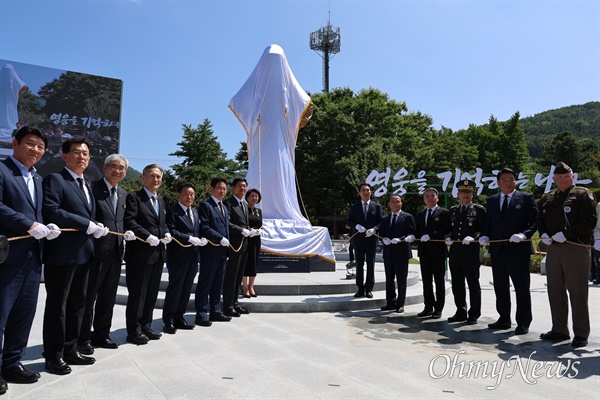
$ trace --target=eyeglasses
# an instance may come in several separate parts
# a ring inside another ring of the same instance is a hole
[[[108,168],[115,170],[119,172],[124,172],[126,169],[126,167],[116,164],[108,164]]]
[[[85,152],[77,150],[73,151],[71,151],[70,154],[72,154],[77,157],[81,157],[80,156],[84,158],[88,158],[90,155],[90,153],[89,152]]]

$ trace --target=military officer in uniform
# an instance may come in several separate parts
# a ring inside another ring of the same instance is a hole
[[[471,325],[476,324],[481,312],[481,291],[479,282],[480,254],[480,245],[477,239],[483,228],[486,217],[486,210],[483,206],[472,203],[476,183],[470,180],[465,180],[457,184],[459,203],[450,209],[450,217],[452,230],[451,235],[445,239],[447,245],[450,246],[449,263],[452,280],[452,291],[457,309],[456,313],[448,318],[448,322],[465,322]],[[468,285],[470,296],[470,307],[467,312],[465,279]]]
[[[553,180],[558,188],[542,196],[540,201],[539,228],[540,237],[545,244],[549,245],[546,259],[547,287],[553,326],[550,331],[540,335],[541,339],[551,341],[561,341],[570,339],[568,325],[569,299],[571,304],[574,336],[572,347],[587,347],[590,328],[588,301],[588,274],[591,261],[590,248],[584,245],[591,243],[593,230],[596,223],[596,203],[592,192],[582,187],[574,186],[574,177],[572,169],[562,161],[555,166]]]

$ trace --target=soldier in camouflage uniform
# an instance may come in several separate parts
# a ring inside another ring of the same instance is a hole
[[[588,302],[588,276],[591,259],[590,248],[586,247],[591,242],[593,229],[596,223],[596,203],[592,192],[582,187],[574,186],[574,178],[572,169],[561,161],[555,168],[553,178],[558,188],[544,195],[540,200],[539,231],[543,242],[549,246],[546,261],[547,287],[552,319],[552,330],[539,336],[542,340],[561,341],[569,339],[568,318],[569,306],[567,292],[571,302],[574,338],[571,344],[575,347],[587,346],[590,329]]]
[[[476,185],[474,181],[464,180],[457,187],[460,204],[453,206],[450,210],[450,216],[452,228],[451,236],[446,238],[446,244],[450,246],[449,263],[452,280],[452,291],[457,309],[456,313],[448,318],[448,322],[465,322],[471,325],[476,324],[481,314],[481,291],[479,282],[480,254],[480,246],[478,238],[483,228],[486,217],[486,208],[480,205],[473,204],[472,200]],[[470,308],[467,312],[465,279],[468,285],[470,296]]]

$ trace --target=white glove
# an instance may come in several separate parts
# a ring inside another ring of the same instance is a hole
[[[562,243],[566,241],[567,240],[561,230],[560,232],[558,232],[552,236],[552,239],[557,242]]]
[[[544,244],[549,245],[551,245],[553,241],[554,240],[550,239],[548,234],[546,233],[545,233],[541,235],[541,240]]]
[[[487,236],[481,236],[479,239],[479,244],[482,246],[489,246],[490,242],[489,241],[489,237]]]
[[[136,238],[134,232],[130,230],[129,230],[125,232],[124,233],[124,237],[125,241],[131,241],[136,240]]]
[[[430,240],[430,236],[427,234],[423,235],[422,234],[422,238],[421,236],[420,241],[424,243],[425,242],[426,242]]]
[[[46,225],[39,223],[34,227],[26,232],[38,240],[42,239],[46,237],[50,234],[50,230],[49,229]]]
[[[518,234],[514,234],[510,237],[509,241],[513,243],[518,243],[526,239],[526,237],[525,235],[521,233],[516,233]]]
[[[447,246],[451,246],[453,243],[452,239],[450,237],[446,237],[445,239],[445,243]]]
[[[208,240],[207,239],[203,237],[203,238],[198,239],[200,240],[200,244],[199,245],[200,247],[204,246],[208,244]]]
[[[390,239],[386,237],[387,238],[383,238],[383,241],[382,239],[384,245],[386,245],[386,246],[391,244],[391,240]]]
[[[93,237],[97,239],[107,235],[109,231],[109,229],[102,224],[100,223],[97,224],[99,228],[93,233]]]
[[[251,232],[250,230],[243,228],[242,230],[242,234],[245,238],[246,237],[250,236]]]
[[[150,246],[155,247],[159,245],[160,241],[156,236],[152,235],[150,235],[146,240]]]
[[[364,233],[366,230],[367,229],[362,226],[363,225],[357,224],[355,227],[356,230],[360,233]]]
[[[91,235],[95,233],[97,230],[101,230],[103,226],[97,224],[92,221],[91,220],[86,231],[87,236],[88,235]]]
[[[404,242],[411,243],[416,239],[414,235],[409,235],[404,238]]]
[[[391,240],[391,244],[397,244],[401,242],[402,241],[398,238],[394,238],[392,239]]]
[[[52,223],[51,223],[47,225],[47,227],[50,231],[48,235],[46,237],[47,240],[52,240],[58,237],[61,233],[60,228],[56,225]]]
[[[257,229],[257,236],[261,236],[263,232],[263,229],[261,228],[259,229]]]
[[[199,238],[192,236],[191,235],[188,239],[188,242],[195,246],[200,246],[201,244],[201,242]]]
[[[372,228],[368,230],[367,230],[365,234],[365,237],[369,237],[373,235],[375,232],[376,231]]]
[[[221,246],[225,247],[229,246],[230,243],[228,239],[224,237],[223,237],[220,242]]]
[[[161,242],[166,245],[172,241],[172,238],[170,233],[165,233],[165,237],[161,239],[160,238],[160,243]]]
[[[599,239],[597,240],[596,240],[594,244],[594,248],[596,251],[600,251],[600,239]]]
[[[470,236],[466,236],[463,240],[462,244],[464,245],[468,245],[474,241],[474,238]]]

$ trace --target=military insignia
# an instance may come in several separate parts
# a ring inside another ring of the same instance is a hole
[[[590,200],[594,201],[595,199],[594,200],[594,195],[592,191],[588,189],[586,189],[588,196],[590,199]]]
[[[439,222],[439,217],[435,217],[434,220],[437,222]]]
[[[472,226],[474,224],[471,222],[469,222],[469,226]]]
[[[463,184],[466,186],[470,183],[469,182],[468,180],[464,180]]]
[[[565,207],[564,208],[564,212],[566,213],[570,213],[571,211],[571,207],[567,206]]]

